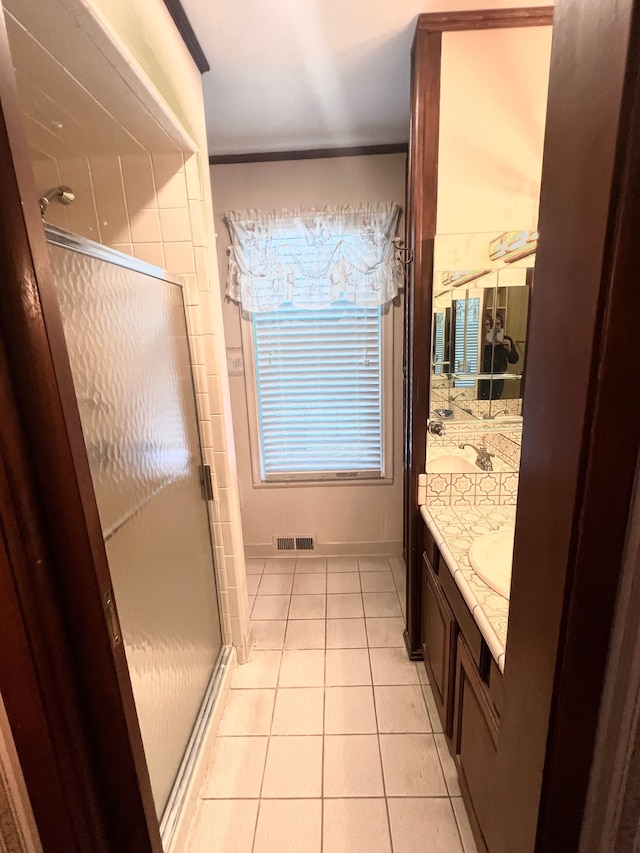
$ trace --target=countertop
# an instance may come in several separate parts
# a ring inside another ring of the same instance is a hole
[[[463,507],[443,506],[421,507],[421,513],[461,592],[500,670],[504,672],[504,664],[509,606],[509,601],[492,590],[474,571],[469,563],[468,552],[474,538],[515,522],[516,506],[475,505]]]

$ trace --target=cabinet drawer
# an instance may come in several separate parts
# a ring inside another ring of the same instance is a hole
[[[465,639],[473,659],[477,668],[480,668],[481,660],[481,652],[483,641],[481,633],[443,557],[441,557],[442,569],[439,574],[439,578],[442,588]]]

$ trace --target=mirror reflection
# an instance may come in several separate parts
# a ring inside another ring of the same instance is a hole
[[[489,243],[485,241],[485,259],[489,268],[439,271],[434,275],[433,324],[431,363],[431,414],[434,418],[467,420],[471,417],[487,419],[501,418],[520,418],[525,375],[528,313],[533,271],[533,252],[512,266],[502,259],[492,260],[488,254]]]

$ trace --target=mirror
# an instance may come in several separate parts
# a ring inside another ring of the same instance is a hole
[[[437,239],[436,261],[461,260],[466,255],[467,263],[454,270],[436,267],[432,317],[431,388],[431,417],[451,420],[486,419],[520,419],[525,376],[528,312],[533,272],[534,246],[529,246],[526,256],[508,248],[498,257],[490,258],[489,249],[497,242],[484,235],[449,236]],[[505,232],[505,234],[525,234],[529,232]]]

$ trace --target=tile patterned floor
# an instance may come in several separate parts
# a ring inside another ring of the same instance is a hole
[[[476,853],[453,765],[440,726],[423,665],[407,660],[403,641],[404,565],[399,557],[319,557],[248,560],[250,601],[255,647],[250,664],[237,668],[201,793],[187,853],[423,853]]]

